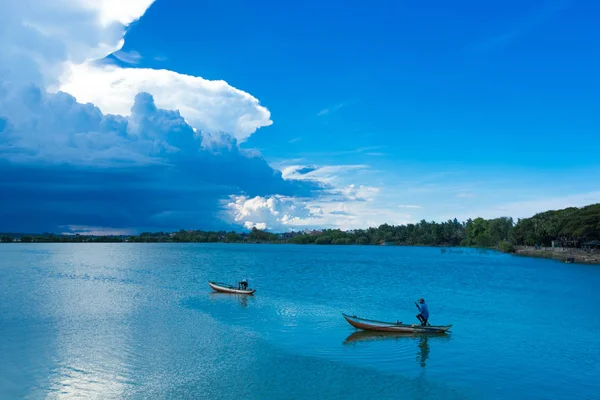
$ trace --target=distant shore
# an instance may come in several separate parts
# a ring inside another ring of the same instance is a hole
[[[543,247],[537,248],[529,246],[516,246],[514,254],[522,256],[541,258],[548,258],[557,260],[563,262],[567,262],[570,260],[575,263],[590,264],[600,264],[600,252],[574,248],[561,248]]]
[[[417,223],[398,225],[383,224],[377,227],[347,230],[335,229],[309,229],[276,233],[265,229],[254,228],[240,232],[221,230],[217,231],[191,230],[148,232],[130,235],[104,235],[44,233],[40,234],[0,232],[0,243],[18,242],[26,243],[214,243],[283,244],[310,245],[335,245],[428,246],[442,248],[440,253],[453,252],[447,249],[460,247],[486,249],[524,256],[553,259],[565,262],[593,264],[600,264],[600,202],[580,208],[572,207],[560,210],[546,211],[516,222],[510,217],[500,217],[492,219],[476,218],[461,222],[456,219],[439,222],[422,220]]]

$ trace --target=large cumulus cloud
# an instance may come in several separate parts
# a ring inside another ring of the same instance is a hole
[[[269,111],[252,96],[221,81],[212,81],[164,70],[122,68],[106,64],[106,57],[122,48],[128,24],[139,19],[154,0],[130,0],[126,2],[111,0],[19,0],[0,0],[0,179],[0,231],[64,231],[65,227],[98,227],[97,232],[109,228],[176,229],[182,227],[219,228],[229,219],[223,214],[224,201],[232,195],[249,196],[270,195],[309,196],[319,185],[285,180],[258,155],[246,152],[237,146],[257,129],[271,124]]]
[[[105,113],[129,116],[135,95],[140,92],[148,92],[153,95],[158,106],[167,109],[178,109],[189,124],[205,133],[204,139],[207,145],[228,140],[227,136],[232,136],[239,142],[244,141],[259,128],[271,125],[270,113],[255,97],[220,80],[213,81],[172,71],[143,68],[128,68],[107,64],[107,56],[120,53],[124,43],[124,36],[129,24],[141,17],[154,0],[129,0],[125,2],[113,0],[58,0],[54,1],[38,0],[0,0],[0,81],[17,83],[33,83],[51,92],[64,91],[74,95],[81,103],[91,102]]]
[[[113,227],[135,227],[139,229],[177,229],[181,227],[212,228],[223,227],[222,200],[234,193],[250,196],[265,195],[309,196],[318,187],[311,183],[285,180],[259,156],[246,153],[237,146],[234,138],[230,144],[208,149],[201,146],[202,136],[187,124],[179,112],[157,108],[151,95],[144,93],[137,94],[129,117],[105,114],[92,104],[80,104],[71,95],[60,92],[52,95],[37,87],[3,84],[0,89],[0,194],[3,200],[0,216],[3,230],[59,230],[65,225]]]
[[[238,145],[260,128],[271,124],[270,113],[255,97],[220,80],[213,81],[172,71],[143,68],[125,68],[107,62],[107,56],[116,53],[118,59],[127,61],[122,50],[127,26],[142,16],[154,0],[131,0],[124,3],[114,0],[59,0],[52,2],[42,0],[0,1],[0,186],[0,231],[64,231],[69,229],[98,232],[122,232],[128,230],[196,228],[213,229],[225,227],[229,223],[283,230],[301,226],[347,226],[358,223],[359,205],[377,194],[376,188],[335,183],[336,177],[342,171],[360,171],[367,166],[286,167],[282,173],[270,167],[260,155],[242,150]],[[140,54],[129,52],[136,64],[144,57]]]

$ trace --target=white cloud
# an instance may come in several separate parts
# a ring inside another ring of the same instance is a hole
[[[419,205],[398,205],[399,208],[405,208],[418,209],[423,208]]]
[[[117,21],[124,25],[128,25],[141,17],[155,0],[129,0],[125,1],[119,0],[82,0],[80,1],[72,0],[68,3],[79,3],[85,5],[91,9],[96,10],[100,16],[100,20],[103,25],[108,25],[115,21]]]
[[[260,105],[258,99],[247,93],[231,86],[222,80],[214,81],[170,71],[141,68],[122,68],[112,65],[102,65],[82,64],[71,66],[69,73],[63,77],[61,90],[71,93],[81,102],[90,102],[96,105],[105,113],[118,114],[126,116],[130,114],[135,95],[142,91],[152,94],[159,108],[178,110],[188,123],[197,129],[213,133],[226,132],[241,142],[245,140],[260,127],[271,125],[270,112],[264,107]]]
[[[33,82],[44,87],[56,87],[67,61],[73,63],[82,63],[102,58],[122,47],[126,26],[140,17],[154,0],[131,0],[124,2],[113,0],[58,0],[54,1],[38,0],[0,0],[0,78],[14,82],[27,83]]]
[[[370,171],[368,165],[329,165],[321,166],[296,164],[298,165],[280,165],[283,178],[290,181],[308,181],[320,183],[324,188],[316,198],[294,198],[288,197],[258,198],[234,197],[235,201],[228,205],[229,216],[235,222],[246,226],[254,226],[258,223],[265,223],[271,230],[289,230],[300,227],[309,228],[325,227],[347,229],[365,228],[371,226],[378,226],[384,223],[405,223],[413,221],[411,215],[397,212],[395,207],[380,201],[381,188],[370,185],[350,183],[371,178],[357,176],[358,173]]]
[[[397,213],[382,205],[374,206],[363,201],[341,200],[326,196],[316,199],[303,199],[279,196],[261,197],[231,196],[231,201],[227,203],[227,211],[232,221],[249,229],[253,227],[260,229],[268,229],[276,232],[303,229],[324,228],[337,228],[345,230],[375,227],[385,223],[396,224],[403,224],[415,222],[415,218],[408,214]]]
[[[339,180],[340,175],[346,174],[352,171],[355,171],[369,169],[369,165],[335,165],[317,166],[295,165],[290,165],[286,166],[282,166],[281,169],[282,175],[284,179],[293,180],[309,180],[329,184]]]
[[[356,203],[348,203],[345,208],[347,211],[339,212],[335,210],[329,211],[333,209],[338,208],[338,204],[333,203],[323,209],[327,210],[326,225],[344,230],[357,229],[365,229],[371,227],[377,227],[385,223],[395,225],[413,223],[417,220],[410,214],[397,213],[390,210],[382,204],[370,208],[367,204],[355,202]]]
[[[248,229],[255,227],[258,229],[284,230],[288,230],[295,226],[305,225],[311,220],[319,217],[313,214],[304,202],[292,198],[281,196],[270,196],[264,197],[258,196],[251,198],[244,196],[238,196],[232,195],[226,206],[235,223],[243,224]]]
[[[230,214],[230,219],[241,225],[254,226],[258,223],[264,223],[270,230],[283,231],[301,228],[317,228],[321,227],[347,229],[367,228],[385,223],[400,224],[415,222],[415,218],[410,214],[398,212],[397,205],[382,197],[381,189],[371,185],[348,183],[350,179],[357,179],[355,172],[369,170],[367,165],[336,165],[322,166],[293,165],[282,168],[282,176],[288,180],[314,181],[326,185],[317,197],[309,198],[299,198],[274,196],[270,198],[258,197],[253,198],[239,197],[232,197],[233,201],[228,204],[227,210]]]
[[[139,64],[142,58],[141,54],[138,52],[133,50],[128,52],[121,50],[119,50],[111,54],[114,56],[114,57],[123,62],[129,64]]]
[[[355,201],[372,201],[375,196],[379,193],[380,189],[375,187],[363,185],[356,186],[355,184],[351,184],[346,187],[341,189],[340,192],[346,196],[348,200]]]
[[[247,229],[251,229],[254,228],[261,230],[266,230],[267,228],[267,224],[265,223],[254,223],[250,221],[246,221],[244,224],[244,225]]]

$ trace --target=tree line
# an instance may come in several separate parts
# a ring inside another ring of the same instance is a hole
[[[588,241],[600,240],[600,203],[580,208],[573,207],[555,211],[549,211],[537,214],[530,218],[518,219],[516,223],[509,217],[490,219],[478,218],[460,222],[456,219],[438,223],[424,220],[414,224],[396,225],[383,224],[378,227],[348,231],[333,229],[305,232],[291,232],[278,234],[254,228],[249,232],[185,230],[174,232],[145,232],[138,235],[120,236],[57,235],[53,234],[33,235],[24,235],[6,234],[0,235],[0,242],[11,242],[17,240],[21,242],[118,242],[153,243],[180,242],[213,243],[221,242],[230,243],[275,243],[333,245],[377,245],[384,244],[395,245],[462,246],[496,248],[506,252],[514,251],[514,246],[524,245],[531,246],[550,246],[554,240],[576,247]]]
[[[511,239],[516,243],[531,246],[538,244],[545,246],[550,246],[553,240],[566,243],[571,246],[578,246],[589,241],[600,240],[600,203],[580,208],[572,207],[560,210],[539,213],[530,218],[520,219],[511,232]]]

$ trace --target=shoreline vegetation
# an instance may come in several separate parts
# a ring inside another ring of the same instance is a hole
[[[520,219],[515,223],[511,217],[488,219],[478,218],[460,222],[456,219],[439,223],[422,220],[418,223],[395,226],[385,224],[373,228],[344,231],[336,229],[313,230],[296,232],[274,233],[254,228],[248,232],[187,230],[172,232],[145,232],[138,235],[110,235],[98,236],[74,234],[34,234],[0,233],[0,242],[5,243],[19,242],[24,243],[148,243],[257,243],[283,244],[352,245],[431,246],[442,247],[442,252],[451,247],[469,247],[495,249],[502,252],[534,257],[551,258],[567,262],[591,263],[600,264],[600,203],[579,208],[573,207],[560,210],[539,213],[530,218]]]

